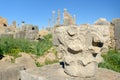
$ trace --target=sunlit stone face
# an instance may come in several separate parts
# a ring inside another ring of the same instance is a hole
[[[102,61],[101,53],[103,45],[104,44],[102,35],[93,28],[88,27],[87,30],[85,27],[85,29],[78,27],[71,26],[69,27],[59,27],[54,30],[54,34],[53,38],[54,40],[54,44],[57,48],[58,53],[59,53],[63,54],[61,55],[63,59],[64,65],[64,69],[65,73],[71,76],[78,77],[90,77],[94,76],[96,71],[97,65],[98,63]]]

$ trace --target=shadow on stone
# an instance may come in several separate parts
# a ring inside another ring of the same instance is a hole
[[[0,60],[4,57],[1,53],[0,55]]]
[[[63,67],[61,68],[65,68],[64,62],[60,62],[60,65]]]

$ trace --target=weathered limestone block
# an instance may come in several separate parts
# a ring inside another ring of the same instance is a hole
[[[100,34],[102,34],[104,41],[103,49],[105,49],[103,51],[104,53],[108,51],[110,46],[112,46],[109,44],[111,44],[110,31],[110,25],[92,25],[91,27],[95,28],[96,31],[100,32]]]
[[[23,53],[19,53],[23,56],[17,58],[15,61],[16,65],[17,64],[23,65],[25,69],[31,68],[35,68],[36,66],[35,62],[29,54]]]
[[[110,48],[115,49],[115,42],[114,35],[115,33],[114,28],[115,30],[114,24],[111,23],[110,28]]]
[[[15,58],[13,56],[5,55],[6,56],[0,55],[1,56],[0,61],[0,63],[5,62],[13,62],[11,61]]]
[[[2,17],[0,17],[0,27],[7,27],[8,23],[6,19]]]
[[[114,25],[115,26],[114,22],[115,24],[115,20],[111,21],[113,22],[111,23],[104,18],[101,18],[99,19],[96,21],[95,21],[94,25],[91,25],[94,27],[98,30],[102,32],[103,35],[105,40],[104,49],[103,51],[104,53],[108,51],[108,47],[114,49],[115,49],[115,43],[114,34],[115,30],[114,32],[115,29]],[[119,31],[118,28],[117,30]],[[116,32],[117,32],[117,31],[116,30]]]
[[[114,31],[112,30],[114,30],[113,26],[110,25],[110,23],[108,24],[101,24],[103,25],[98,24],[90,25],[88,24],[84,24],[79,26],[80,28],[80,30],[85,31],[83,32],[87,31],[88,28],[94,28],[95,31],[99,32],[99,35],[100,33],[103,37],[104,43],[102,52],[105,53],[109,50],[109,48],[115,49],[114,48],[115,45],[114,40]],[[107,20],[107,22],[108,22],[108,21]]]
[[[112,24],[114,25],[114,36],[115,42],[115,46],[117,50],[120,50],[120,18],[117,18],[112,20]]]
[[[101,68],[97,69],[99,70],[97,71],[95,76],[93,77],[82,78],[80,77],[72,77],[64,73],[64,70],[61,68],[63,67],[58,64],[51,64],[53,65],[48,65],[38,68],[31,69],[22,71],[20,72],[21,74],[21,80],[120,80],[120,73],[119,73],[109,70]]]
[[[4,62],[0,63],[0,80],[20,80],[20,71],[23,70],[24,70],[24,66],[23,65],[19,65],[10,63],[2,63]]]
[[[97,22],[96,20],[94,24],[97,25],[110,25],[110,21],[109,23],[105,18],[101,18],[97,20]]]
[[[104,39],[103,36],[100,31],[97,31],[96,28],[90,27],[88,26],[84,27],[80,28],[82,27],[71,26],[67,27],[62,26],[60,27],[55,28],[54,33],[55,31],[54,35],[53,40],[55,39],[56,42],[53,41],[57,49],[58,53],[61,53],[62,55],[63,60],[64,64],[64,69],[65,73],[71,76],[76,77],[94,77],[97,69],[97,64],[102,61],[102,59],[101,54],[104,43]]]

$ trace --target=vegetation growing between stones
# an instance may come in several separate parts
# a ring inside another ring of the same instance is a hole
[[[43,65],[38,62],[35,62],[36,66],[38,67],[42,67]]]
[[[34,51],[33,53],[34,53],[39,56],[44,54],[49,49],[54,45],[52,44],[52,35],[51,34],[48,34],[48,35],[44,36],[44,39],[38,42],[37,42],[37,44],[35,45],[35,48],[33,49]],[[34,49],[36,49],[35,51]]]
[[[56,60],[52,61],[48,59],[45,60],[45,65],[56,63],[60,62],[58,61],[60,60]]]
[[[40,41],[31,41],[24,39],[14,39],[10,37],[4,37],[0,38],[0,54],[3,55],[10,55],[15,57],[19,57],[19,54],[17,53],[22,52],[31,53],[36,55],[39,56],[44,54],[45,52],[46,51],[52,47],[52,36],[53,35],[49,34],[45,36],[44,35],[44,39]]]
[[[120,52],[119,52],[115,50],[112,50],[108,51],[108,53],[101,56],[104,58],[104,62],[100,63],[99,66],[100,67],[109,69],[113,70],[117,72],[120,72]]]
[[[45,62],[45,64],[42,64],[38,62],[35,62],[36,66],[38,67],[42,67],[42,66],[51,64],[58,63],[60,61],[58,60],[54,60],[52,61],[48,59],[46,59]]]

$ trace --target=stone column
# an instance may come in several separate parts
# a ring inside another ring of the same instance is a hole
[[[52,11],[52,28],[55,24],[55,11]]]
[[[58,15],[56,23],[56,25],[60,25],[60,10],[58,10]]]
[[[13,21],[12,24],[13,27],[16,28],[16,21]]]

